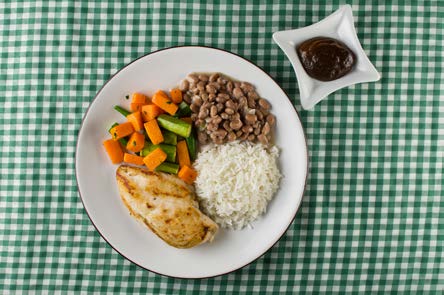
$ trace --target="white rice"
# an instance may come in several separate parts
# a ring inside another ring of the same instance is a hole
[[[267,205],[277,190],[281,175],[277,165],[277,160],[279,153],[277,148],[273,147],[269,150],[261,144],[246,142],[234,142],[221,145],[212,146],[199,153],[194,165],[199,174],[195,183],[197,196],[202,210],[223,228],[240,229],[249,224],[266,211]]]

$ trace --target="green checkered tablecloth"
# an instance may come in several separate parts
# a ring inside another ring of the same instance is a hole
[[[139,2],[97,1],[4,1],[0,2],[0,275],[0,294],[115,293],[133,293],[188,294],[238,292],[265,294],[273,293],[359,293],[444,294],[444,197],[443,184],[444,112],[443,36],[444,1],[347,1],[353,8],[358,35],[366,52],[383,77],[379,82],[352,86],[334,93],[310,111],[301,110],[296,79],[288,60],[272,41],[272,32],[312,24],[333,12],[346,1],[276,1],[242,4],[237,1],[217,1],[212,4],[196,1],[143,1]],[[103,83],[122,66],[141,55],[161,48],[185,44],[199,44],[222,48],[244,56],[266,69],[289,94],[300,113],[308,141],[310,158],[310,174],[303,202],[295,220],[281,240],[265,255],[250,265],[229,275],[204,280],[185,280],[163,277],[137,267],[116,253],[96,232],[82,206],[76,187],[74,156],[78,130],[87,107]]]

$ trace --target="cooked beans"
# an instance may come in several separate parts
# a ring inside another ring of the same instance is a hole
[[[203,144],[211,141],[217,144],[221,144],[228,141],[241,140],[258,141],[264,144],[268,144],[271,139],[272,128],[274,127],[276,119],[269,111],[271,107],[270,103],[265,99],[260,97],[252,84],[245,82],[233,81],[226,77],[218,73],[208,74],[196,74],[192,73],[182,80],[179,87],[184,93],[184,100],[188,102],[192,111],[191,117],[198,129],[198,141]]]
[[[215,117],[218,113],[218,108],[214,105],[212,105],[210,111],[210,115],[211,117]]]

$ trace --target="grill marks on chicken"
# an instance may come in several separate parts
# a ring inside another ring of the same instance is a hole
[[[194,188],[173,175],[162,173],[148,171],[143,169],[130,166],[121,166],[117,169],[116,177],[121,197],[123,202],[133,216],[148,227],[158,236],[170,245],[179,248],[190,248],[213,239],[218,228],[217,224],[199,210],[198,204],[195,198]]]

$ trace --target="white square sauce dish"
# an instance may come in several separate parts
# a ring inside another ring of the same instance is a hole
[[[302,107],[307,110],[312,108],[320,101],[333,92],[345,87],[359,83],[370,82],[376,81],[380,79],[380,75],[368,58],[361,45],[357,36],[353,20],[352,10],[350,5],[345,5],[329,16],[315,24],[298,29],[275,32],[273,35],[273,39],[284,52],[289,59],[292,65],[297,77],[300,94],[300,99]],[[336,39],[345,44],[354,54],[356,59],[356,63],[350,72],[335,80],[329,81],[321,81],[309,76],[303,66],[296,50],[299,45],[305,41],[316,37],[324,37]]]

